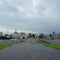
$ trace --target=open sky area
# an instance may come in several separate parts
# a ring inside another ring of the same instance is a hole
[[[30,32],[34,32],[37,33],[37,32],[41,33],[39,32],[48,33],[55,31],[53,32],[60,32],[60,0],[0,0],[0,31],[6,32],[8,30],[11,32],[15,30],[13,29],[18,29],[18,31]]]

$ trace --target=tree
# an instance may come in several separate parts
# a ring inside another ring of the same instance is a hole
[[[32,37],[32,34],[30,32],[28,36],[31,37]]]
[[[32,37],[35,38],[35,34],[32,34]]]
[[[39,37],[40,38],[44,38],[44,34],[40,34]]]
[[[51,39],[52,38],[52,34],[50,34]]]

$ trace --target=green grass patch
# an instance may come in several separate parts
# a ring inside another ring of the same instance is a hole
[[[11,42],[10,44],[6,43],[8,44],[4,44],[0,45],[0,50],[13,45],[15,44],[19,44],[21,42],[15,41]]]
[[[39,42],[47,46],[51,47],[55,49],[60,50],[60,45],[56,44],[52,44],[45,41],[43,41]]]
[[[4,44],[0,45],[0,50],[10,46],[12,46],[12,44]]]

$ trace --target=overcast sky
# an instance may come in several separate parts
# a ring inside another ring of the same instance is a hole
[[[29,32],[31,31],[32,32],[49,32],[47,33],[55,31],[56,32],[60,32],[60,0],[0,0],[0,31],[5,31],[11,29],[11,30],[16,29]]]

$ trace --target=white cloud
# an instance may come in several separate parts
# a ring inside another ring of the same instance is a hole
[[[4,4],[2,0],[0,0],[0,6]]]
[[[36,0],[32,0],[33,4],[32,2],[34,8],[36,5]]]
[[[24,11],[23,7],[18,5],[19,6],[16,6],[17,9],[20,13],[20,11],[23,12]]]

